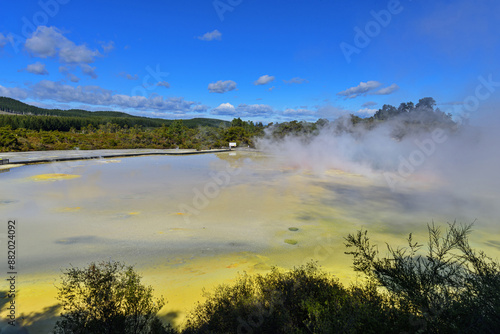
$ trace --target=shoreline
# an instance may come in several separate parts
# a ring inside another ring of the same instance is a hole
[[[0,157],[10,161],[1,166],[5,168],[17,167],[19,165],[57,162],[66,161],[84,160],[110,158],[136,157],[140,156],[163,155],[189,155],[215,153],[227,152],[231,152],[236,150],[226,149],[197,150],[195,149],[119,149],[115,150],[111,149],[104,149],[100,150],[65,150],[16,152],[1,152]]]

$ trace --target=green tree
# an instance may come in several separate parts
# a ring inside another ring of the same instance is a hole
[[[374,287],[345,289],[336,279],[319,269],[315,263],[311,262],[306,265],[284,272],[275,268],[265,276],[244,274],[232,285],[222,285],[216,288],[214,292],[206,295],[206,301],[199,304],[188,317],[183,334],[200,333],[397,333],[408,329],[408,319],[403,316],[404,312],[390,307],[385,303],[385,298],[377,293]],[[403,324],[398,323],[399,319],[403,319]]]
[[[60,334],[64,333],[93,334],[97,333],[120,334],[157,333],[173,333],[171,328],[166,329],[157,318],[157,313],[165,303],[163,298],[153,299],[153,287],[141,285],[140,276],[134,271],[132,266],[126,267],[123,263],[110,261],[111,262],[92,263],[86,268],[82,269],[73,267],[68,269],[63,273],[61,285],[57,287],[58,291],[58,299],[62,305],[61,319],[55,324],[54,333]]]

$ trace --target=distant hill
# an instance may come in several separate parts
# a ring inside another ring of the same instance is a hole
[[[117,123],[122,123],[126,120],[128,124],[135,124],[148,127],[158,127],[164,125],[169,125],[174,121],[172,120],[135,116],[123,112],[111,111],[97,111],[93,112],[79,109],[62,110],[58,109],[48,109],[36,107],[8,97],[0,97],[0,114],[9,115],[51,116],[77,118],[95,118],[99,119],[99,123],[104,123],[117,121]],[[217,127],[221,124],[229,126],[231,122],[217,119],[205,118],[195,118],[191,119],[183,120],[183,124],[190,128],[201,126]]]

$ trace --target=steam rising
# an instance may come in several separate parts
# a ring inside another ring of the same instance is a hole
[[[383,122],[365,123],[353,125],[350,117],[343,117],[322,126],[313,132],[299,135],[287,135],[282,138],[276,137],[276,128],[269,130],[264,138],[257,142],[257,147],[261,150],[280,156],[286,165],[300,169],[312,171],[320,175],[329,169],[338,169],[352,173],[360,174],[373,180],[397,197],[403,194],[414,194],[425,208],[427,205],[430,213],[437,210],[445,211],[449,216],[448,221],[458,219],[467,222],[478,221],[493,227],[500,216],[500,207],[497,202],[500,197],[500,135],[496,125],[500,124],[497,117],[488,116],[483,118],[486,122],[475,119],[459,124],[445,124],[417,118],[430,113],[415,113],[410,122],[408,116],[390,118]],[[417,197],[416,193],[425,195]]]

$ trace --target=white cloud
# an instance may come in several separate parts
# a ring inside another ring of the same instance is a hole
[[[363,102],[362,107],[368,107],[373,106],[378,104],[378,103],[373,101],[369,101],[364,103]]]
[[[46,68],[45,66],[46,65],[39,62],[36,62],[36,63],[28,65],[26,69],[25,70],[30,73],[38,75],[48,75],[49,73]]]
[[[273,86],[269,88],[268,87],[268,91],[270,91],[270,92],[276,88],[277,87]]]
[[[255,104],[251,105],[241,104],[237,107],[237,111],[241,113],[244,116],[261,116],[266,115],[268,116],[273,113],[274,110],[271,106],[262,104]]]
[[[129,74],[123,71],[118,74],[121,77],[125,78],[125,79],[134,81],[139,79],[139,77],[136,73],[135,75]]]
[[[198,113],[202,113],[207,111],[209,107],[207,105],[201,104],[196,105],[192,106],[191,110],[194,112]]]
[[[264,75],[260,77],[259,78],[259,79],[254,82],[254,85],[264,85],[268,83],[273,81],[275,78],[274,76]]]
[[[205,33],[203,36],[196,37],[199,39],[204,41],[221,40],[221,38],[222,34],[217,30],[213,30],[215,31]]]
[[[241,117],[267,116],[273,113],[273,109],[270,105],[257,104],[249,105],[245,104],[241,104],[236,107],[229,103],[224,103],[211,110],[210,114],[215,115],[225,115]]]
[[[80,78],[79,78],[75,75],[69,72],[69,69],[65,66],[60,66],[59,68],[59,72],[65,75],[67,79],[71,81],[72,82],[79,82]]]
[[[377,110],[378,112],[378,109],[364,108],[357,110],[357,113],[362,114],[373,115]]]
[[[364,96],[368,94],[371,95],[386,95],[390,94],[399,89],[399,87],[397,84],[393,84],[388,87],[382,88],[376,91],[372,91],[378,88],[383,84],[377,81],[368,81],[366,82],[362,82],[357,86],[349,88],[343,91],[337,93],[337,95],[345,96],[346,99],[350,99],[355,98],[361,95]]]
[[[80,81],[80,78],[75,75],[71,73],[67,73],[69,74],[67,75],[69,80],[72,82],[76,83]]]
[[[210,83],[208,86],[208,89],[210,93],[224,93],[236,89],[236,84],[234,81],[230,80],[224,81],[220,80],[214,83]]]
[[[1,33],[0,34],[0,48],[4,47],[7,43],[8,41],[9,43],[9,38]]]
[[[232,104],[228,103],[222,103],[217,107],[212,109],[211,114],[216,115],[235,115],[236,113],[236,109]]]
[[[381,89],[369,94],[378,95],[388,95],[398,90],[399,88],[400,87],[396,84],[393,84],[388,87],[382,88]]]
[[[89,76],[93,79],[95,79],[98,77],[96,73],[95,74],[96,67],[91,67],[90,65],[86,64],[81,64],[80,66],[82,73]]]
[[[97,51],[93,51],[87,48],[86,46],[82,45],[76,46],[74,45],[70,47],[62,48],[59,52],[59,56],[62,61],[66,63],[83,63],[88,64],[94,62],[96,56],[98,56],[101,54]]]
[[[289,80],[284,80],[282,81],[286,84],[299,84],[308,83],[309,81],[305,79],[299,77],[295,77]]]
[[[177,114],[192,113],[198,113],[206,111],[207,107],[198,103],[190,101],[186,101],[183,97],[171,97],[167,98],[157,95],[152,95],[148,97],[138,96],[132,96],[121,94],[115,94],[110,90],[102,88],[98,86],[77,86],[75,87],[57,82],[46,80],[42,80],[28,89],[0,87],[0,95],[20,99],[25,99],[29,97],[38,100],[51,100],[63,103],[83,103],[92,106],[104,106],[108,108],[135,109],[150,112],[156,112]]]
[[[62,63],[77,64],[83,63],[88,64],[94,62],[96,57],[100,56],[100,52],[91,50],[84,45],[77,45],[65,37],[63,35],[60,30],[54,27],[39,26],[32,36],[26,40],[25,45],[26,49],[31,55],[42,58],[54,57],[58,56]]]
[[[161,81],[157,83],[156,86],[162,86],[160,87],[170,88],[170,83],[169,83],[165,81]]]
[[[361,94],[365,95],[367,93],[370,91],[379,87],[383,84],[377,81],[368,81],[366,82],[362,82],[357,86],[349,88],[343,91],[337,93],[337,95],[345,96],[347,98],[354,98]]]
[[[111,52],[115,47],[115,45],[113,41],[108,41],[110,42],[99,42],[104,52],[107,53]]]
[[[0,85],[0,96],[3,96],[21,100],[25,99],[28,97],[28,93],[24,89],[15,87],[5,87]]]

